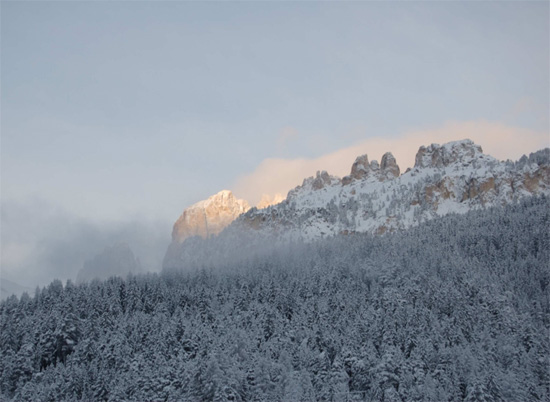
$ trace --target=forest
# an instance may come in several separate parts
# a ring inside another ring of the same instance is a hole
[[[505,207],[489,208],[432,220],[405,231],[380,235],[354,234],[331,237],[308,243],[297,241],[275,244],[259,253],[244,247],[234,257],[211,264],[196,259],[184,269],[76,284],[57,280],[31,295],[13,296],[0,303],[0,400],[65,401],[79,400],[134,401],[523,401],[550,401],[550,225],[550,199],[538,196]]]

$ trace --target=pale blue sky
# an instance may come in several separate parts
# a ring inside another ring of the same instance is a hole
[[[487,121],[539,131],[549,131],[549,2],[423,2],[1,2],[1,196],[3,204],[26,205],[41,201],[80,218],[98,221],[162,220],[170,225],[186,206],[232,185],[242,176],[252,172],[266,157],[314,158],[374,136],[396,137],[408,130],[438,127],[449,121]],[[285,132],[297,133],[281,141]]]

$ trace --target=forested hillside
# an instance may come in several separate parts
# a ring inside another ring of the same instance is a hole
[[[523,203],[436,219],[404,232],[376,236],[365,234],[343,235],[306,244],[296,243],[253,255],[243,252],[240,260],[233,258],[214,268],[189,267],[189,271],[117,278],[77,285],[55,281],[32,297],[10,298],[0,304],[1,398],[8,400],[338,400],[426,400],[509,401],[549,400],[550,318],[550,201],[546,197],[526,199]]]

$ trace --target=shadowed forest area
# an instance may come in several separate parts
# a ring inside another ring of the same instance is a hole
[[[11,297],[0,304],[1,400],[192,400],[218,401],[271,400],[491,401],[548,400],[550,396],[549,364],[550,285],[550,201],[542,196],[507,206],[442,217],[403,232],[378,236],[358,234],[328,238],[311,243],[277,245],[264,253],[245,253],[215,267],[189,266],[187,270],[117,278],[78,285],[56,281],[32,296]]]

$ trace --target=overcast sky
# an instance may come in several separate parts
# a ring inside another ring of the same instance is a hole
[[[340,174],[351,167],[354,153],[369,153],[372,159],[380,159],[382,146],[410,151],[410,160],[421,143],[471,138],[499,159],[513,158],[549,145],[549,2],[47,2],[1,2],[1,147],[2,275],[16,281],[32,283],[33,264],[37,264],[36,244],[47,233],[75,250],[87,239],[54,222],[80,222],[68,227],[93,227],[109,242],[131,224],[165,227],[168,242],[172,224],[187,206],[225,188],[255,203],[263,192],[286,191],[336,153],[342,157],[330,165],[329,173]],[[44,271],[42,276],[69,277],[70,266],[59,272]],[[285,179],[269,181],[276,172],[285,172]],[[410,163],[397,157],[403,171]]]

